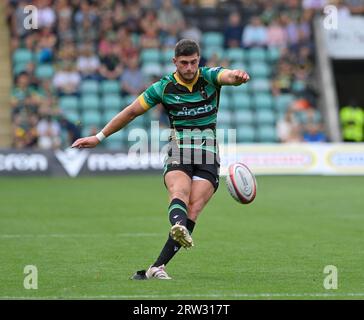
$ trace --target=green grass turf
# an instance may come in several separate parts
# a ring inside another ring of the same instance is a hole
[[[363,227],[364,223],[364,177],[257,177],[258,187],[257,197],[251,205],[240,205],[229,196],[222,179],[221,186],[202,214],[193,234],[195,246],[192,250],[181,250],[166,268],[173,281],[129,281],[134,271],[145,268],[154,261],[166,239],[169,228],[167,213],[168,200],[161,176],[125,176],[94,178],[0,178],[0,299],[15,297],[73,299],[71,298],[161,299],[364,299],[363,255],[364,251]],[[23,286],[24,275],[23,270],[25,265],[36,265],[38,272],[38,290],[26,290]],[[338,269],[338,290],[325,290],[322,284],[326,275],[323,271],[326,265],[335,265]]]

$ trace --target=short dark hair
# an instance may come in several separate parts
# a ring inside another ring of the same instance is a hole
[[[198,43],[193,40],[187,39],[183,39],[179,41],[178,41],[175,47],[175,57],[184,56],[188,56],[192,55],[196,53],[199,55],[200,55],[200,49]]]

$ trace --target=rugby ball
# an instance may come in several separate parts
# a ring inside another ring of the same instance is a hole
[[[246,165],[242,163],[236,163],[229,165],[228,170],[226,177],[226,182],[227,188],[230,194],[234,199],[240,203],[245,204],[251,203],[255,199],[257,186],[256,180],[254,175]]]

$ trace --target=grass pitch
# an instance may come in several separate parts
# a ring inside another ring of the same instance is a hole
[[[146,268],[154,261],[167,238],[169,227],[167,212],[168,200],[161,176],[123,176],[96,178],[0,178],[0,299],[19,298],[70,299],[364,299],[364,274],[363,270],[364,244],[363,230],[364,222],[364,177],[257,177],[258,187],[256,200],[250,205],[239,205],[229,195],[222,180],[219,189],[200,217],[193,235],[195,247],[189,251],[182,249],[166,268],[173,281],[132,281],[128,278],[137,270]],[[25,265],[36,265],[38,272],[38,290],[26,290],[23,286]],[[328,265],[335,265],[338,271],[338,289],[326,290],[323,285],[326,275],[323,268]]]

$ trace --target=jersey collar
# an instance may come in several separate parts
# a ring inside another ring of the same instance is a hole
[[[200,74],[200,69],[198,69],[198,71],[195,77],[191,83],[186,83],[179,77],[177,72],[174,73],[173,76],[176,81],[179,85],[181,85],[185,87],[191,92],[193,91],[193,87],[197,82],[199,78]]]

